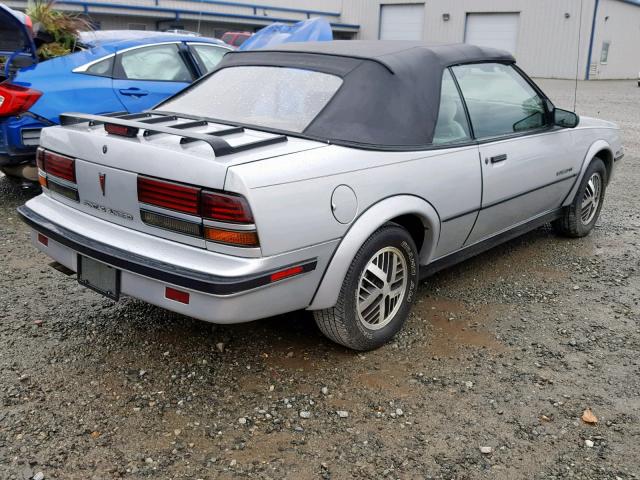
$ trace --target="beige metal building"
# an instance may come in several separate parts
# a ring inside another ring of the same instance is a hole
[[[640,71],[640,0],[427,0],[423,2],[409,2],[405,0],[345,0],[342,5],[342,19],[359,24],[358,38],[420,39],[429,42],[466,42],[506,49],[514,53],[520,65],[533,76],[559,78],[599,79],[637,78]]]
[[[421,40],[432,43],[468,42],[505,49],[514,53],[520,65],[534,77],[596,79],[637,78],[640,71],[640,0],[306,0],[58,0],[61,9],[82,12],[89,15],[98,29],[140,29],[151,30],[180,29],[196,31],[208,36],[219,36],[226,31],[255,31],[274,21],[290,24],[307,18],[322,17],[331,22],[335,38],[386,39]],[[7,5],[24,10],[27,0],[8,0]]]

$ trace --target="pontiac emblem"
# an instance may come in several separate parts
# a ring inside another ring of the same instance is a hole
[[[102,173],[99,173],[99,183],[102,193],[103,197],[105,195],[106,183],[106,174]]]

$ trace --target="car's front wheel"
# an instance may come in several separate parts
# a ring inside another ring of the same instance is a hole
[[[415,296],[418,283],[418,257],[414,241],[405,229],[395,224],[386,224],[375,232],[362,246],[353,260],[343,282],[337,303],[333,308],[315,311],[314,315],[317,325],[325,336],[334,341],[349,348],[362,351],[378,348],[393,338],[403,325],[408,315]]]
[[[607,180],[607,173],[605,165],[601,159],[595,158],[590,164],[587,169],[573,201],[564,211],[562,217],[552,223],[557,232],[563,235],[571,237],[583,237],[589,234],[594,227],[599,216],[603,204]]]

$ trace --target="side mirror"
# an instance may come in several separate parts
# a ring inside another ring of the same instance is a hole
[[[568,128],[575,128],[579,123],[579,116],[573,112],[557,108],[553,109],[553,123],[558,126]]]

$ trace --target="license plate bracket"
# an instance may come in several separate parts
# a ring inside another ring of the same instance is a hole
[[[78,282],[82,285],[95,291],[109,298],[118,301],[120,294],[120,272],[119,270],[104,263],[78,254],[77,263]]]

